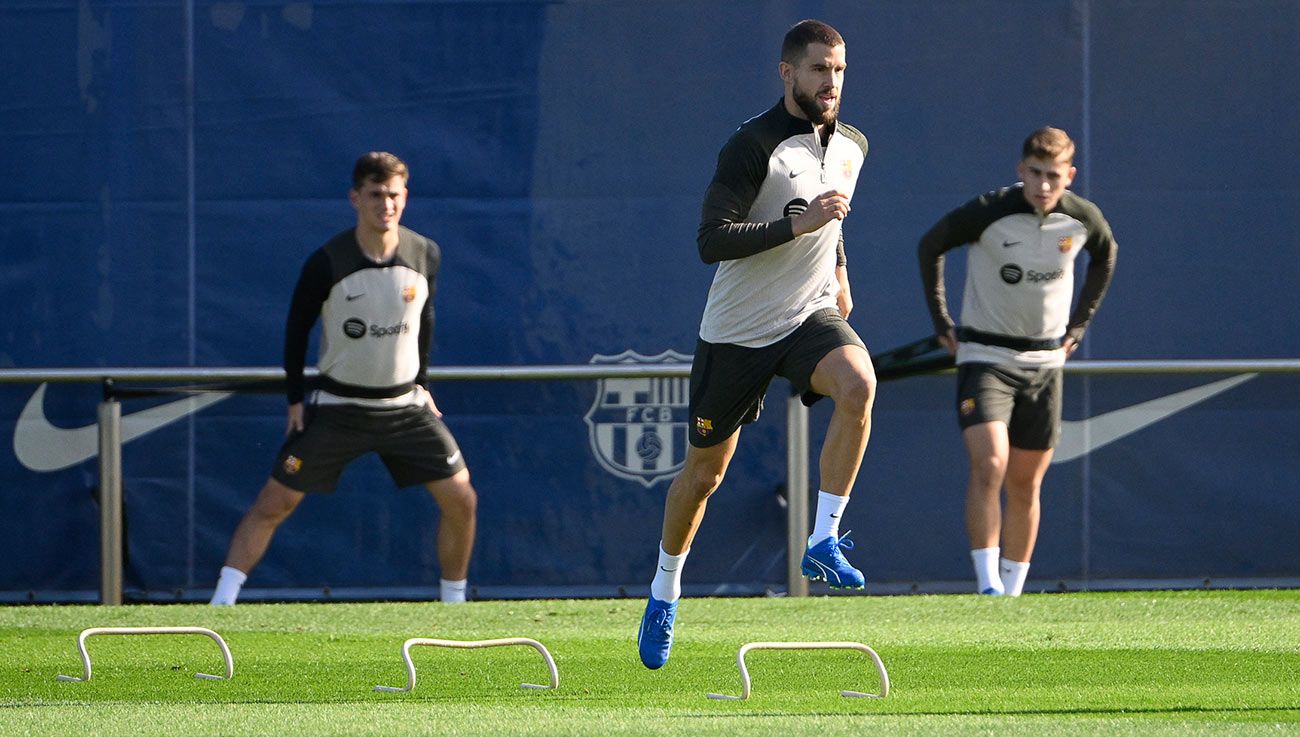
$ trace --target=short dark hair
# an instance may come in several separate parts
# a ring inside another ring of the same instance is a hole
[[[791,64],[797,64],[803,57],[808,46],[814,43],[820,43],[831,47],[844,45],[844,40],[838,31],[826,23],[812,19],[806,19],[797,23],[789,29],[784,38],[781,53],[781,61]]]
[[[361,156],[355,163],[352,178],[352,188],[357,191],[367,182],[384,182],[395,176],[401,176],[405,180],[409,180],[409,171],[405,162],[395,155],[387,152],[371,151]]]
[[[1022,159],[1027,159],[1032,157],[1053,161],[1064,156],[1067,162],[1072,162],[1075,151],[1075,144],[1066,132],[1058,128],[1048,126],[1037,129],[1025,139],[1022,149]]]

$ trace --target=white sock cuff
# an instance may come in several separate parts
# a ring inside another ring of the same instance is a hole
[[[1009,560],[1002,557],[999,562],[999,572],[1006,596],[1020,596],[1027,578],[1027,573],[1030,567],[1030,563]]]
[[[690,549],[688,548],[679,554],[674,555],[666,552],[661,541],[659,549],[659,559],[660,565],[671,564],[678,564],[684,561],[690,553]]]
[[[976,577],[976,592],[983,593],[991,589],[995,592],[1000,593],[1004,590],[998,567],[998,561],[1000,553],[1000,547],[995,547],[972,549],[970,553]]]
[[[841,510],[847,505],[850,495],[840,495],[831,493],[824,490],[819,490],[818,495],[819,504],[823,502],[836,506]]]
[[[812,532],[809,537],[809,545],[817,544],[830,537],[839,538],[839,523],[849,500],[847,495],[841,496],[819,489]]]
[[[467,579],[456,580],[440,579],[440,600],[445,603],[460,603],[466,601],[467,583]]]
[[[223,566],[220,571],[219,579],[229,581],[233,583],[237,586],[241,586],[247,581],[247,574],[240,570],[230,566]]]

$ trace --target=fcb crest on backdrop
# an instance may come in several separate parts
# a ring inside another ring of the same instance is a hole
[[[639,481],[646,487],[671,478],[682,468],[686,452],[689,379],[685,377],[666,378],[603,378],[598,381],[594,402],[584,418],[589,430],[589,442],[593,453],[603,469],[620,478]],[[621,364],[690,363],[690,357],[670,350],[648,357],[630,350],[616,355],[594,355],[590,364]]]

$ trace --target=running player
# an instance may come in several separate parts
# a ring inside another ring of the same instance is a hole
[[[838,588],[863,588],[865,579],[841,554],[853,544],[837,529],[868,441],[876,381],[868,351],[846,320],[852,308],[841,229],[868,146],[862,133],[837,119],[846,61],[842,35],[825,23],[807,19],[790,28],[784,39],[778,69],[785,95],[772,108],[741,125],[722,149],[704,202],[697,243],[704,263],[718,264],[701,323],[691,376],[689,441],[684,467],[668,489],[656,574],[638,635],[638,651],[646,668],[660,669],[670,657],[683,565],[711,494],[719,487],[736,448],[741,425],[757,420],[768,384],[775,375],[789,379],[809,404],[826,395],[836,403],[820,458],[821,483],[815,525],[802,565],[803,574]]]

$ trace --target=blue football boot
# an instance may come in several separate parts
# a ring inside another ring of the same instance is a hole
[[[651,596],[648,601],[638,634],[638,647],[641,660],[648,669],[658,669],[666,663],[669,657],[673,641],[673,630],[678,602],[667,603]]]
[[[861,589],[865,587],[865,578],[861,571],[850,564],[840,550],[850,550],[855,546],[846,533],[839,538],[829,537],[815,545],[808,546],[802,561],[801,568],[803,575],[813,581],[824,580],[832,589]]]

